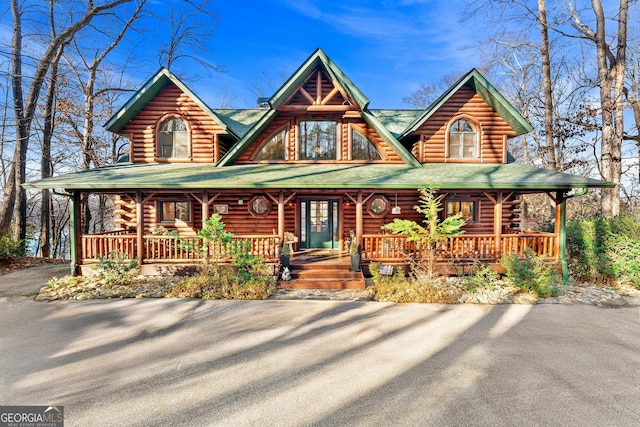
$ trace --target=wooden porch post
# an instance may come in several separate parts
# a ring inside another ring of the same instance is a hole
[[[502,221],[503,199],[503,192],[498,190],[496,197],[494,207],[494,225],[495,247],[495,256],[496,262],[500,260],[501,256],[502,244]]]
[[[78,191],[74,191],[69,199],[70,203],[70,253],[71,263],[70,265],[71,275],[76,276],[79,272],[79,267],[82,261],[82,247],[81,242],[82,238],[81,229],[81,193]]]
[[[556,242],[555,247],[558,258],[561,265],[563,282],[568,285],[568,265],[566,259],[566,198],[564,192],[558,191],[555,198],[555,221],[554,232],[556,236]]]
[[[363,227],[363,198],[362,191],[359,190],[357,193],[356,212],[356,238],[358,245],[362,245]]]
[[[209,203],[208,192],[203,192],[203,193],[201,205],[202,205],[202,227],[204,226],[204,222],[209,219]]]
[[[144,234],[144,206],[143,193],[140,191],[136,191],[136,221],[137,243],[137,251],[138,261],[141,266],[144,261],[144,242],[143,238]]]
[[[285,205],[284,194],[281,190],[278,197],[278,236],[282,242],[284,238],[285,226]]]

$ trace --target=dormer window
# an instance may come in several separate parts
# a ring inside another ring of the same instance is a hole
[[[337,122],[333,121],[302,121],[299,126],[300,132],[300,160],[336,160],[337,150]]]
[[[449,133],[449,158],[472,159],[478,157],[478,134],[476,125],[468,119],[463,118],[457,120],[450,126]]]
[[[177,118],[173,117],[167,119],[160,125],[158,133],[159,147],[159,157],[165,159],[185,159],[189,157],[189,137],[187,128],[184,122]]]

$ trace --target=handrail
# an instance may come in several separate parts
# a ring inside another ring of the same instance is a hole
[[[554,233],[536,232],[532,233],[506,234],[502,235],[498,246],[496,236],[492,234],[466,234],[450,237],[435,244],[433,250],[437,260],[442,261],[471,261],[475,260],[497,262],[504,255],[517,254],[523,258],[528,248],[538,255],[542,255],[549,260],[558,260],[555,242],[557,237]],[[431,250],[426,243],[408,241],[404,235],[374,234],[365,234],[362,238],[362,254],[363,260],[376,261],[405,261],[409,258],[416,259],[423,257]]]

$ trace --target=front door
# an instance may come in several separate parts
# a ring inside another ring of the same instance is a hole
[[[301,238],[300,247],[306,249],[313,248],[338,249],[339,239],[337,233],[338,228],[339,208],[338,200],[329,199],[327,200],[316,200],[304,199],[300,201],[301,224]]]

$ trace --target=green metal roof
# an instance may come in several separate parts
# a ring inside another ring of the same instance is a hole
[[[463,86],[466,85],[470,87],[508,123],[514,130],[519,135],[530,132],[533,128],[529,122],[497,91],[478,70],[474,68],[451,87],[435,101],[418,117],[406,128],[400,137],[400,139],[415,131],[453,95]]]
[[[115,114],[104,125],[105,129],[114,133],[119,133],[168,83],[172,83],[177,86],[186,94],[208,115],[230,134],[239,139],[232,127],[228,127],[226,123],[222,120],[196,95],[173,74],[168,69],[161,67]]]
[[[375,164],[281,164],[235,165],[224,167],[216,167],[212,164],[174,163],[147,163],[121,164],[53,177],[25,184],[29,188],[58,188],[70,190],[119,190],[152,189],[183,190],[210,189],[349,189],[413,189],[422,184],[436,183],[443,189],[491,189],[548,191],[590,187],[613,187],[612,183],[546,170],[513,162],[506,164],[426,164],[420,167],[405,165]]]
[[[226,124],[227,128],[232,130],[234,134],[241,138],[245,136],[249,131],[269,110],[253,109],[213,109],[214,112],[220,120]]]
[[[411,124],[424,113],[424,110],[400,110],[378,109],[370,109],[369,111],[384,127],[388,129],[395,138],[399,138],[407,128]]]

